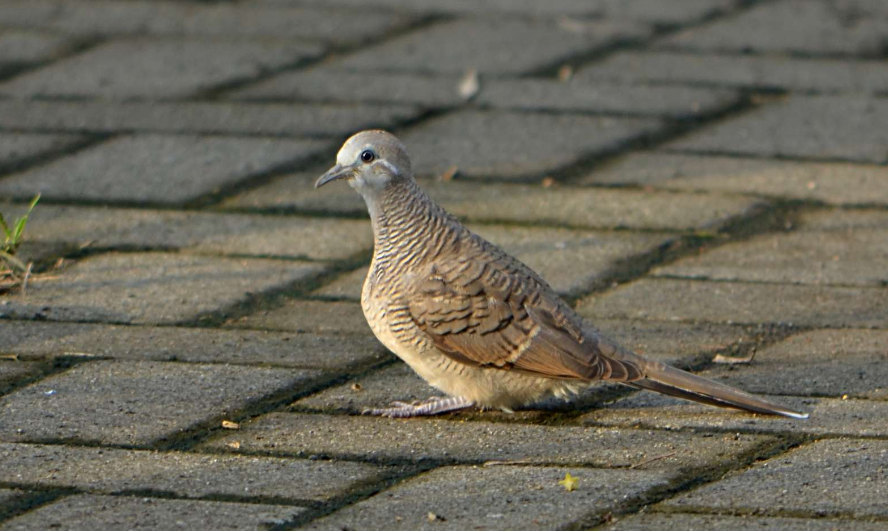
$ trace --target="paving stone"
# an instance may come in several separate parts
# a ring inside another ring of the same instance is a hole
[[[663,47],[711,51],[754,52],[789,52],[809,55],[822,54],[877,55],[881,53],[888,38],[888,19],[878,14],[878,2],[853,2],[837,3],[824,0],[789,0],[781,2],[760,4],[737,16],[716,20],[712,23],[682,31],[662,41]]]
[[[697,321],[752,324],[759,323],[777,323],[808,326],[849,327],[888,327],[888,300],[883,289],[806,285],[733,282],[713,282],[665,279],[644,279],[623,286],[615,291],[582,300],[578,307],[580,313],[589,319],[606,318],[650,319],[669,321]]]
[[[28,234],[29,241],[50,243],[61,242],[79,247],[108,248],[121,247],[186,249],[204,253],[271,256],[313,260],[336,260],[347,259],[373,247],[372,231],[368,223],[362,221],[327,218],[268,216],[158,210],[42,205],[29,217]]]
[[[482,73],[501,74],[520,74],[549,67],[578,54],[582,54],[605,48],[623,40],[641,38],[650,33],[647,27],[628,22],[590,20],[586,21],[536,21],[500,17],[496,18],[468,18],[440,23],[347,56],[336,65],[349,69],[452,73],[462,73],[471,67]],[[529,42],[535,43],[533,47],[525,46]]]
[[[723,110],[739,102],[739,94],[732,91],[684,87],[655,87],[596,82],[592,83],[576,79],[566,82],[547,80],[521,79],[482,81],[480,91],[475,101],[482,105],[496,108],[530,110],[583,111],[590,112],[662,117],[676,119],[691,119]]]
[[[35,63],[50,59],[68,50],[73,43],[71,39],[56,34],[25,29],[7,29],[0,31],[0,66],[4,63],[20,64]],[[7,21],[2,12],[4,6],[0,6],[0,18],[6,25]]]
[[[193,529],[208,528],[227,531],[263,530],[294,518],[306,510],[301,507],[206,501],[201,501],[122,496],[75,495],[63,498],[51,504],[29,512],[5,523],[6,528],[16,531],[41,530],[60,528],[73,531],[89,531],[97,529],[133,529],[148,530]]]
[[[539,185],[493,184],[455,180],[447,183],[437,179],[420,179],[420,186],[438,203],[457,216],[475,221],[494,222],[504,221],[562,225],[590,229],[613,228],[667,230],[717,229],[732,217],[743,215],[760,206],[758,200],[734,196],[669,193],[601,188],[593,189],[562,186],[543,187]],[[347,186],[328,186],[316,191],[310,186],[320,176],[319,172],[290,175],[226,201],[222,206],[239,208],[333,212],[346,215],[360,214],[366,216],[367,208],[360,196]],[[462,158],[455,154],[454,164]]]
[[[594,170],[578,181],[583,184],[635,184],[675,190],[724,192],[762,195],[792,199],[811,200],[835,205],[888,204],[888,178],[883,166],[842,163],[820,163],[733,157],[691,155],[656,152],[636,152]]]
[[[459,14],[480,14],[493,15],[500,14],[523,15],[538,17],[553,16],[600,16],[605,18],[627,19],[665,25],[687,23],[720,13],[736,4],[730,0],[674,0],[667,5],[656,0],[557,0],[544,3],[532,0],[501,0],[480,2],[469,0],[458,0],[446,2],[438,2],[434,0],[374,0],[370,2],[362,0],[336,0],[332,2],[321,0],[299,0],[299,3],[327,7],[333,4],[340,8],[373,6],[426,13]],[[278,5],[292,2],[296,0],[263,0]]]
[[[304,43],[261,41],[255,42],[135,39],[110,41],[75,56],[36,71],[22,75],[0,86],[0,93],[21,96],[52,96],[79,97],[96,96],[116,98],[166,98],[186,96],[227,83],[250,78],[270,69],[287,66],[319,56],[324,49],[317,45]]]
[[[359,302],[333,302],[313,300],[299,300],[289,299],[281,302],[279,306],[260,310],[250,315],[239,318],[228,323],[228,326],[283,331],[372,335],[372,331],[367,323]]]
[[[888,351],[884,348],[888,343],[888,331],[864,330],[817,330],[798,334],[757,353],[752,364],[740,366],[715,365],[707,374],[730,385],[739,387],[755,393],[764,393],[842,397],[844,396],[888,399]]]
[[[835,209],[804,212],[799,216],[799,224],[802,229],[813,231],[838,231],[842,232],[875,230],[873,231],[888,230],[888,215],[882,210],[854,209]]]
[[[852,230],[827,232],[803,230],[795,232],[770,234],[753,238],[744,242],[730,243],[651,271],[652,276],[728,281],[769,282],[782,282],[815,285],[888,286],[888,272],[883,267],[888,261],[888,230]],[[888,214],[884,218],[888,225]]]
[[[413,119],[420,112],[415,108],[402,105],[347,105],[257,104],[220,102],[158,102],[80,101],[74,103],[67,101],[46,101],[0,100],[0,127],[20,129],[46,129],[66,131],[100,133],[143,132],[307,136],[346,136],[357,130],[369,128],[390,128],[405,120]]]
[[[220,365],[206,365],[141,361],[109,361],[81,364],[63,373],[49,377],[0,399],[0,440],[7,442],[36,442],[70,440],[104,444],[129,445],[147,445],[172,437],[196,424],[229,414],[253,402],[281,391],[294,389],[321,373],[315,371]]]
[[[402,139],[410,152],[415,174],[422,176],[438,175],[457,164],[462,175],[482,178],[536,176],[570,165],[586,157],[615,149],[629,141],[653,132],[660,125],[656,120],[608,118],[540,113],[513,113],[502,111],[480,111],[468,110],[442,116],[411,129]]]
[[[460,530],[478,528],[493,530],[521,529],[531,524],[537,529],[560,529],[590,513],[604,513],[629,499],[640,495],[651,488],[664,486],[666,480],[663,473],[623,470],[571,470],[549,467],[498,467],[477,469],[473,467],[449,467],[437,469],[312,523],[306,529],[325,529]],[[568,494],[558,482],[569,471],[581,481],[576,490]],[[429,512],[441,518],[429,518]]]
[[[318,141],[270,139],[144,135],[119,137],[43,166],[0,180],[0,194],[29,198],[39,191],[48,199],[177,203],[191,200],[234,184],[251,176],[315,154],[326,145]]]
[[[520,260],[542,276],[559,293],[565,295],[577,295],[619,268],[621,264],[635,257],[669,244],[674,238],[667,234],[639,233],[619,233],[587,232],[575,230],[473,225],[470,229]],[[316,291],[316,295],[338,299],[360,300],[361,290],[369,268],[361,268]]]
[[[636,468],[667,471],[673,476],[694,469],[714,466],[718,462],[735,458],[773,440],[769,437],[745,435],[705,436],[657,431],[621,430],[602,428],[557,427],[485,422],[458,422],[436,419],[413,422],[393,419],[273,413],[207,443],[205,447],[216,450],[230,449],[228,445],[238,441],[241,450],[304,456],[319,455],[348,456],[400,462],[434,459],[464,463],[498,462],[520,460],[522,464],[584,464],[612,468]],[[642,465],[648,459],[667,454],[673,455]]]
[[[73,487],[88,490],[92,493],[115,493],[152,490],[189,498],[221,497],[259,497],[300,501],[312,500],[325,501],[344,493],[355,483],[368,480],[378,474],[379,469],[368,464],[226,455],[206,455],[177,452],[158,452],[22,444],[0,444],[0,469],[6,481],[48,488]]]
[[[243,301],[253,294],[302,280],[323,270],[321,265],[288,261],[223,258],[167,253],[113,253],[91,257],[78,262],[52,276],[32,278],[26,294],[9,295],[0,311],[8,317],[29,318],[68,321],[99,321],[115,323],[170,324],[196,318],[199,314],[221,310]]]
[[[122,326],[73,323],[54,323],[0,320],[0,352],[15,355],[23,359],[40,359],[58,356],[85,357],[105,357],[118,359],[218,363],[256,364],[315,369],[339,370],[380,361],[385,350],[375,339],[364,335],[341,335],[306,333],[301,334],[247,330],[226,330],[202,328]],[[24,368],[35,364],[22,361],[0,362],[0,375],[7,374],[16,375],[25,373]]]
[[[271,37],[329,41],[341,44],[360,42],[403,26],[410,19],[390,12],[368,11],[358,17],[347,11],[289,8],[282,6],[271,8],[259,5],[242,6],[225,4],[207,5],[170,2],[135,1],[122,2],[108,1],[80,1],[72,4],[63,0],[48,1],[42,0],[11,1],[0,6],[0,18],[7,24],[50,29],[77,35],[94,36],[134,35],[208,37],[256,37],[266,39]]]
[[[26,133],[0,133],[0,172],[4,171],[30,161],[35,162],[48,155],[62,151],[82,141],[82,138],[74,135],[61,135]]]
[[[732,433],[809,435],[814,436],[884,437],[888,434],[888,401],[869,400],[773,396],[768,398],[776,402],[810,414],[810,418],[802,420],[751,414],[745,412],[702,405],[650,392],[639,392],[629,397],[610,404],[583,417],[588,425],[630,428],[728,432]],[[705,377],[716,376],[708,371],[700,374]]]
[[[739,101],[739,95],[732,91],[682,87],[651,87],[580,81],[566,82],[526,79],[482,79],[478,95],[473,99],[483,106],[502,109],[579,111],[676,118],[690,118],[724,109]],[[464,101],[458,90],[462,75],[427,75],[404,73],[353,72],[322,67],[309,71],[288,72],[235,92],[233,97],[239,100],[345,102],[417,104],[429,108],[453,107]]]
[[[818,518],[807,519],[803,518],[764,517],[747,515],[741,516],[733,516],[727,515],[642,513],[619,520],[614,518],[616,523],[607,529],[611,531],[646,531],[652,529],[680,529],[686,531],[708,531],[712,529],[723,531],[745,531],[751,529],[759,531],[834,531],[852,526],[861,531],[879,531],[884,529],[884,523],[868,522],[864,520],[841,520]]]
[[[850,515],[856,517],[875,516],[886,517],[888,510],[884,501],[888,495],[888,441],[825,440],[813,443],[793,450],[781,456],[756,465],[747,470],[666,501],[665,505],[671,507],[702,507],[734,510],[749,509],[790,511],[794,513],[807,512],[819,515]]]
[[[673,83],[751,88],[755,89],[827,92],[842,91],[861,93],[884,93],[888,84],[888,66],[883,61],[823,59],[745,55],[726,55],[661,51],[638,51],[615,54],[580,71],[576,77],[585,81],[600,83],[604,80],[623,83]]]
[[[888,162],[888,134],[882,126],[888,118],[888,101],[859,97],[822,96],[818,97],[794,97],[785,101],[762,107],[738,117],[716,123],[666,144],[665,149],[709,153],[729,153],[767,157],[793,157],[875,163],[880,164]]]
[[[325,64],[317,68],[306,70],[283,72],[271,78],[235,91],[230,95],[235,100],[280,100],[291,101],[387,103],[412,104],[435,108],[455,106],[465,101],[457,89],[462,75],[433,75],[391,72],[379,73],[371,71],[357,72],[330,67]]]

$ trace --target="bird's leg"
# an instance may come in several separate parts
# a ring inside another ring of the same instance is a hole
[[[392,418],[406,418],[420,416],[428,416],[468,408],[475,405],[474,401],[459,397],[433,397],[425,401],[410,403],[398,402],[394,402],[390,408],[368,409],[364,410],[363,414],[378,416],[384,416]]]

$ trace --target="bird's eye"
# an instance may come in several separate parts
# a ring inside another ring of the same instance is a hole
[[[376,157],[374,153],[370,150],[366,150],[361,153],[360,157],[363,163],[369,163],[373,161]]]

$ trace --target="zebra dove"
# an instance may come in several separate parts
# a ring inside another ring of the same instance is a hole
[[[394,402],[391,407],[367,410],[370,414],[398,417],[429,415],[475,406],[508,410],[552,395],[567,398],[592,381],[607,380],[712,405],[797,418],[808,416],[733,388],[642,357],[615,343],[587,324],[535,272],[494,245],[476,235],[431,200],[415,182],[406,149],[396,137],[382,130],[359,132],[347,140],[337,154],[337,164],[315,182],[316,189],[336,180],[345,180],[363,196],[370,214],[374,235],[374,256],[360,297],[365,316],[376,337],[431,385],[450,396],[412,403]]]

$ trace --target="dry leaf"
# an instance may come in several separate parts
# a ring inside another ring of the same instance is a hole
[[[237,441],[233,441],[226,444],[228,447],[236,450],[240,448],[241,447],[241,443]]]
[[[428,512],[427,517],[428,521],[432,522],[437,521],[445,521],[447,520],[443,517],[432,512]]]
[[[576,489],[579,482],[578,478],[573,477],[568,471],[565,476],[563,480],[557,482],[564,487],[566,491],[570,492]]]
[[[221,424],[224,429],[237,430],[241,427],[240,426],[239,423],[227,420],[223,420]]]
[[[742,357],[733,357],[725,356],[718,354],[713,358],[712,362],[718,364],[729,364],[733,365],[740,364],[750,364],[754,359],[756,352],[754,349],[748,356]]]
[[[445,182],[449,182],[455,179],[458,174],[458,167],[455,165],[451,166],[440,175],[440,179]]]
[[[362,389],[362,385],[356,382],[351,385],[351,389],[354,391],[361,391]]]
[[[567,81],[572,78],[574,71],[573,67],[570,65],[564,65],[559,68],[557,73],[557,77],[559,81],[563,82]]]
[[[467,101],[473,98],[480,91],[480,83],[478,73],[476,69],[469,69],[459,83],[457,89],[459,95],[463,100]]]
[[[543,188],[549,188],[556,184],[556,182],[554,178],[550,177],[546,177],[542,179],[541,184]]]

